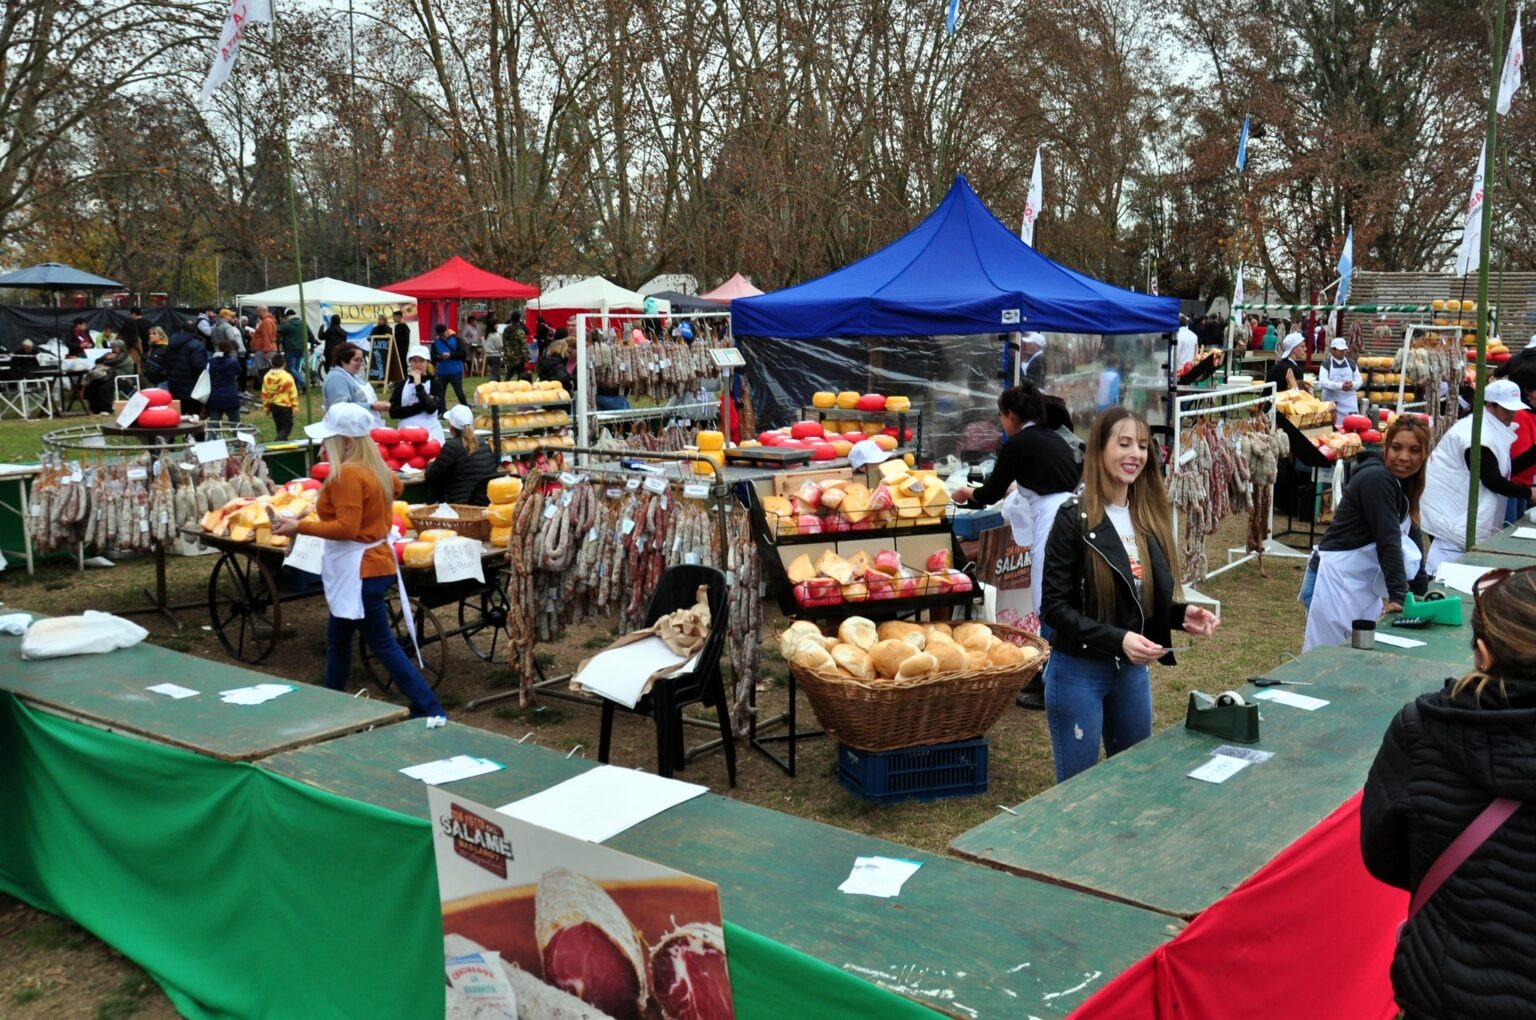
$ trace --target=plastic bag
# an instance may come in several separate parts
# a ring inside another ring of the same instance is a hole
[[[61,617],[39,620],[28,629],[21,642],[21,657],[25,660],[38,660],[84,654],[100,654],[132,646],[144,640],[148,633],[144,628],[113,614],[87,610],[82,616]]]
[[[191,394],[191,399],[200,403],[206,401],[211,393],[211,377],[208,369],[204,368],[193,387]]]

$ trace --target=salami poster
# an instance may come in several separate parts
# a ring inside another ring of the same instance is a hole
[[[1030,589],[1032,581],[1032,564],[1031,547],[1016,543],[1012,527],[1005,524],[980,533],[977,563],[977,574],[980,581],[1003,590]]]
[[[521,821],[436,787],[428,789],[444,927],[447,1018],[562,1016],[620,1020],[662,1020],[669,1017],[728,1020],[734,1016],[717,886],[696,877]]]

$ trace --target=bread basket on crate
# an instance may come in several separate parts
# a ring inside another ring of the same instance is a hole
[[[455,532],[459,537],[485,541],[490,538],[491,524],[484,507],[472,505],[446,504],[458,517],[438,517],[432,515],[442,504],[426,504],[410,508],[409,521],[418,534],[429,529],[445,529]]]
[[[805,692],[819,723],[837,742],[854,749],[873,752],[963,741],[984,735],[1012,703],[1025,684],[1043,669],[1049,656],[1049,645],[1041,638],[1005,624],[986,623],[996,640],[1023,647],[1032,656],[1017,664],[970,669],[936,671],[914,678],[864,680],[790,661],[789,666],[799,688]]]

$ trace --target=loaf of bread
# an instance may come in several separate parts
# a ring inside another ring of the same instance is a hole
[[[796,651],[804,640],[811,637],[817,643],[825,646],[821,631],[815,624],[808,621],[794,621],[780,636],[780,657],[786,661],[791,661]]]
[[[931,654],[924,652],[919,652],[910,656],[901,663],[900,669],[894,679],[898,681],[908,681],[918,679],[929,675],[936,671],[937,663]]]
[[[906,659],[917,653],[913,646],[900,639],[893,638],[880,641],[868,653],[879,676],[889,679],[895,677]]]
[[[953,629],[953,637],[956,642],[969,650],[985,652],[990,648],[994,640],[992,632],[985,624],[977,623],[964,623]]]
[[[927,646],[926,653],[934,659],[938,670],[943,671],[961,671],[966,669],[968,662],[966,651],[952,641],[944,640],[930,640]]]
[[[866,652],[880,640],[875,624],[867,618],[852,616],[844,620],[838,628],[838,637],[840,642],[854,646]]]
[[[973,650],[967,651],[968,667],[971,670],[980,670],[988,668],[989,664],[987,658],[987,653],[983,651]]]
[[[1006,641],[996,641],[988,651],[987,658],[989,665],[996,667],[1002,667],[1019,665],[1026,661],[1023,649]]]
[[[795,665],[815,670],[829,670],[833,668],[835,663],[831,655],[823,644],[812,641],[807,641],[799,646],[790,660]]]
[[[951,624],[939,622],[941,623],[930,623],[926,626],[926,630],[929,640],[933,640],[936,635],[952,639],[953,635]]]
[[[926,631],[923,626],[903,621],[885,621],[879,625],[877,633],[880,640],[898,639],[905,641],[914,648],[920,651],[926,646]]]
[[[830,653],[834,662],[852,677],[863,680],[874,679],[875,669],[869,654],[858,646],[847,643],[839,643],[833,647]]]

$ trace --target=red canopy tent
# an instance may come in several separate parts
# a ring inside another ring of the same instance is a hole
[[[540,296],[539,288],[480,268],[455,255],[436,268],[402,283],[409,283],[418,289],[400,292],[414,295],[418,299],[417,334],[425,343],[438,323],[444,323],[455,330],[458,324],[458,303],[465,299],[531,299]]]

